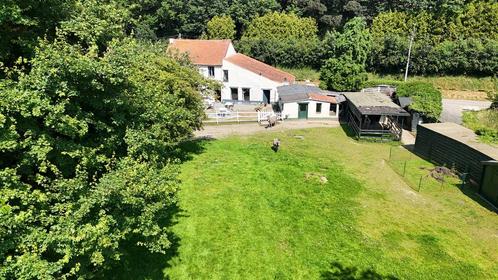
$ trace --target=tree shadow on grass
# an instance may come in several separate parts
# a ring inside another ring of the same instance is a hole
[[[169,153],[170,158],[178,159],[181,163],[192,160],[194,155],[198,155],[204,153],[206,144],[210,142],[216,140],[208,137],[204,137],[202,138],[195,138],[182,142]]]
[[[325,271],[321,273],[321,279],[324,280],[395,280],[400,278],[390,275],[383,275],[378,273],[371,269],[361,270],[355,267],[347,267],[337,262],[332,262],[330,266],[329,270]]]
[[[135,280],[146,279],[169,279],[164,273],[164,270],[170,266],[170,260],[177,256],[180,243],[180,238],[171,231],[168,234],[168,240],[172,243],[165,254],[157,253],[151,253],[146,247],[136,245],[139,239],[131,238],[120,245],[122,255],[119,261],[101,275],[100,279],[131,279]],[[185,141],[180,144],[172,150],[168,152],[168,156],[174,159],[178,159],[181,163],[192,160],[194,156],[203,153],[205,149],[205,145],[214,139],[206,138],[198,138]],[[160,222],[160,226],[171,229],[177,222],[179,217],[185,216],[185,212],[176,204],[166,208],[162,216],[165,218]]]
[[[159,253],[152,253],[147,248],[137,245],[138,238],[131,238],[120,245],[122,255],[119,261],[102,275],[101,279],[131,279],[135,280],[146,279],[168,279],[164,274],[164,270],[169,266],[169,261],[178,255],[178,250],[180,243],[180,238],[169,230],[168,235],[168,239],[171,243],[165,254]],[[184,215],[182,210],[177,205],[173,205],[165,210],[164,219],[159,225],[170,228],[176,224],[179,216]]]

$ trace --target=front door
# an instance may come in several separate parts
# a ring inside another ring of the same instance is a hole
[[[271,91],[269,90],[263,90],[263,101],[265,104],[269,104],[270,102]]]
[[[307,119],[308,117],[308,104],[304,103],[300,103],[299,105],[299,109],[298,118],[301,119]]]

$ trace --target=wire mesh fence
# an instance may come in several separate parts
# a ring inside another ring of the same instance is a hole
[[[465,186],[465,174],[458,173],[452,166],[438,166],[427,161],[417,156],[403,147],[397,146],[391,147],[388,159],[388,163],[393,170],[404,179],[405,182],[414,190],[418,192],[423,192],[443,191],[452,188]]]

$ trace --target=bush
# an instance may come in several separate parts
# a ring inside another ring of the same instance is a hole
[[[320,81],[321,79],[320,87],[326,89],[338,91],[355,91],[360,90],[367,79],[367,74],[363,65],[355,63],[348,57],[343,57],[339,58],[331,58],[326,61],[320,71]]]
[[[417,111],[425,116],[430,119],[434,120],[438,120],[441,114],[442,110],[442,96],[441,92],[437,89],[430,83],[418,82],[409,82],[397,85],[397,96],[411,97],[414,102],[410,105],[410,109]]]

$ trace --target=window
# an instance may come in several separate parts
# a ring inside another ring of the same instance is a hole
[[[231,94],[232,100],[238,100],[238,88],[231,88]]]
[[[250,101],[250,88],[243,88],[242,90],[243,96],[243,100],[246,101]]]
[[[229,80],[228,70],[223,70],[223,82],[228,82]]]
[[[208,73],[209,77],[214,77],[215,75],[215,70],[213,66],[209,66],[208,69]]]
[[[316,113],[321,113],[322,111],[322,103],[317,103],[316,106]]]

